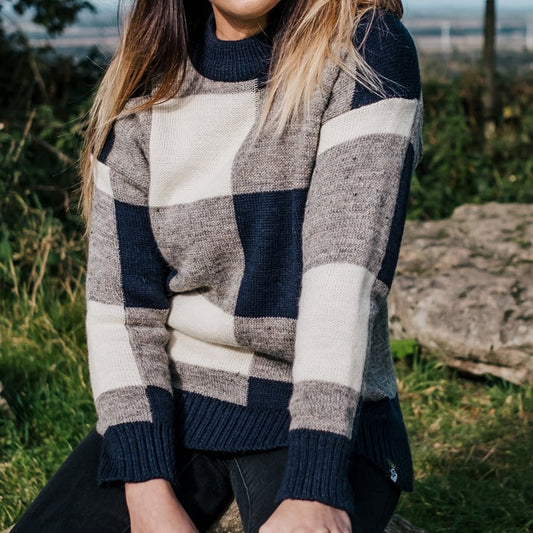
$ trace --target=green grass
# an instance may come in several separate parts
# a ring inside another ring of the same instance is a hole
[[[0,303],[0,374],[4,389],[2,394],[9,404],[11,413],[0,411],[0,530],[14,523],[59,465],[88,431],[96,420],[90,389],[85,351],[84,328],[84,303],[81,294],[75,294],[73,299],[65,298],[61,302],[50,292],[45,290],[41,301],[47,301],[46,307],[39,306],[32,314],[32,306],[19,301]]]
[[[415,469],[415,489],[413,493],[403,494],[398,512],[418,525],[423,526],[432,533],[443,532],[523,533],[533,530],[533,468],[531,462],[533,454],[533,387],[520,387],[492,378],[482,381],[473,381],[439,365],[436,361],[422,358],[414,343],[404,342],[396,345],[403,356],[397,365],[403,413],[409,430]]]
[[[533,474],[531,463],[533,448],[532,416],[533,410],[533,388],[521,388],[496,380],[474,381],[461,377],[430,359],[421,357],[415,341],[393,342],[399,379],[401,400],[413,450],[416,480],[414,493],[402,494],[399,513],[430,532],[501,533],[527,532],[533,529]],[[96,420],[90,389],[86,359],[84,331],[84,305],[81,291],[59,296],[44,286],[37,303],[48,302],[35,308],[20,301],[0,303],[0,374],[12,416],[0,412],[0,530],[14,523],[59,465],[86,434]]]

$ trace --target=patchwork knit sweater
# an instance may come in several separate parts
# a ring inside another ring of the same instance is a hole
[[[394,15],[380,12],[373,21],[361,25],[354,39],[370,66],[383,77],[383,95],[370,91],[332,63],[324,72],[324,91],[317,90],[309,117],[293,123],[279,138],[266,131],[254,136],[265,95],[265,79],[272,48],[268,33],[234,42],[217,39],[212,15],[206,23],[204,33],[191,39],[187,79],[178,96],[154,108],[117,120],[96,165],[86,287],[89,364],[92,389],[98,416],[97,429],[103,437],[98,479],[99,485],[164,478],[177,483],[173,460],[182,448],[233,452],[288,447],[288,459],[276,502],[289,498],[316,500],[353,512],[347,473],[352,453],[361,453],[380,467],[391,480],[407,491],[412,489],[412,468],[408,442],[398,400],[389,340],[387,302],[403,232],[411,175],[421,155],[422,100],[417,54],[407,30]]]

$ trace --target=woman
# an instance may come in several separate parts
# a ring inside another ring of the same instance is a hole
[[[98,418],[97,426],[59,469],[13,531],[81,531],[204,532],[225,511],[235,495],[247,533],[304,531],[359,532],[383,531],[403,490],[412,490],[412,468],[407,438],[399,406],[388,336],[387,303],[403,231],[411,174],[421,155],[421,92],[416,50],[401,21],[401,0],[188,0],[136,0],[121,43],[96,96],[83,162],[85,213],[90,222],[87,280],[87,329],[91,382]]]

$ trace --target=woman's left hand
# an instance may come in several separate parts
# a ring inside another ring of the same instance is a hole
[[[315,501],[289,499],[285,499],[280,504],[266,522],[259,528],[259,533],[315,533],[319,532],[338,533],[352,533],[351,522],[348,513],[342,509],[337,508]]]

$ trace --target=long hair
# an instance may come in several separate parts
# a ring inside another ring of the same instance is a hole
[[[123,34],[116,52],[99,86],[90,112],[81,159],[81,194],[82,214],[88,230],[93,192],[93,173],[96,156],[100,153],[114,121],[121,116],[145,110],[176,95],[185,80],[187,60],[187,45],[189,34],[200,31],[211,8],[208,0],[133,0],[133,5],[124,23]],[[362,15],[378,8],[389,10],[401,17],[403,13],[402,0],[282,0],[275,9],[276,26],[264,108],[259,123],[262,128],[269,112],[278,132],[283,131],[285,125],[301,112],[307,113],[316,88],[321,82],[321,75],[327,62],[334,61],[361,83],[376,91],[380,91],[380,79],[368,66],[351,42]],[[148,94],[138,106],[125,108],[126,104],[135,94]]]

